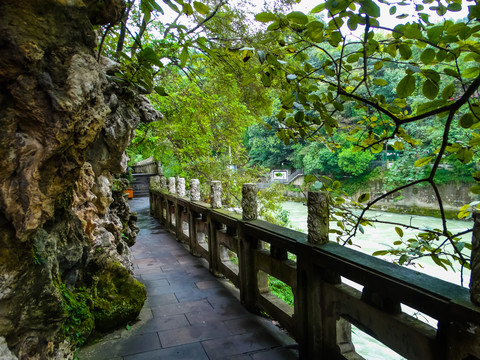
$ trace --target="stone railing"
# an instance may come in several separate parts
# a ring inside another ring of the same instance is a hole
[[[206,259],[213,274],[226,277],[238,287],[242,304],[253,312],[265,312],[275,319],[295,338],[299,345],[300,359],[363,359],[355,350],[351,335],[352,324],[408,359],[480,359],[480,307],[472,304],[468,289],[384,261],[328,241],[328,200],[324,193],[308,193],[309,235],[257,220],[255,184],[243,184],[242,215],[221,209],[221,184],[213,181],[210,205],[200,201],[198,180],[191,180],[189,197],[186,197],[185,182],[170,178],[167,185],[166,177],[154,177],[150,192],[150,212],[181,241],[192,254]],[[268,284],[267,273],[291,287],[294,295],[294,307],[289,306],[271,293]],[[403,305],[438,321],[438,326],[432,326],[404,312]]]

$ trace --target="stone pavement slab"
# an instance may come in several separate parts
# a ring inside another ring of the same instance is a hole
[[[141,230],[137,238],[137,243],[131,248],[136,278],[146,285],[147,291],[147,300],[136,323],[130,325],[129,329],[120,329],[106,336],[101,342],[83,348],[79,353],[79,360],[139,360],[162,359],[203,360],[226,359],[249,360],[277,359],[282,360],[298,359],[298,352],[287,347],[295,342],[267,319],[252,314],[242,307],[238,299],[238,291],[226,280],[213,277],[209,272],[205,260],[191,256],[183,246],[154,219],[150,216],[148,198],[138,198],[130,201],[131,208],[138,213],[138,224]]]

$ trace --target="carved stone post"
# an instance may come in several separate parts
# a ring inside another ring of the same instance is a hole
[[[329,195],[325,192],[309,192],[307,200],[308,212],[308,243],[301,247],[297,256],[297,297],[295,303],[295,311],[299,318],[298,322],[301,326],[299,330],[300,358],[314,359],[319,358],[331,359],[344,358],[341,354],[352,351],[353,347],[351,340],[351,324],[342,318],[337,319],[335,308],[335,301],[327,296],[325,290],[331,284],[338,284],[342,282],[339,275],[331,272],[327,269],[316,265],[311,253],[312,244],[323,245],[329,243]]]
[[[211,205],[212,209],[217,209],[222,208],[222,201],[221,203],[222,197],[222,189],[221,182],[219,181],[211,181],[211,196],[210,194]]]
[[[308,213],[307,223],[308,229],[308,242],[315,244],[326,244],[329,240],[329,208],[328,193],[324,192],[308,192],[308,197],[307,201]]]
[[[186,193],[185,188],[185,179],[183,178],[178,178],[177,187],[177,195],[180,197],[185,197]]]
[[[176,219],[175,217],[176,213],[175,208],[176,210],[176,203],[171,201],[169,197],[167,195],[166,200],[166,220],[167,228],[172,231],[172,229],[175,229]],[[176,181],[175,177],[170,177],[168,180],[168,193],[172,195],[176,195]]]
[[[257,188],[255,184],[247,183],[242,185],[242,199],[241,203],[242,207],[242,214],[243,219],[248,221],[257,219],[257,206],[258,208],[257,199]]]
[[[162,191],[166,190],[167,188],[167,179],[164,175],[160,176],[160,187]]]
[[[150,189],[155,190],[160,190],[160,186],[161,186],[160,182],[160,178],[157,174],[157,176],[151,176],[150,179]]]
[[[476,212],[473,214],[474,222],[472,241],[471,266],[470,294],[472,303],[480,307],[480,212]]]
[[[268,284],[268,275],[258,269],[254,262],[255,251],[262,248],[262,244],[260,240],[252,237],[245,236],[244,228],[240,227],[238,232],[239,244],[239,269],[241,280],[241,285],[240,294],[242,303],[251,311],[258,312],[257,303],[258,295],[269,291]],[[247,183],[242,186],[242,217],[244,221],[249,221],[256,220],[258,216],[257,188],[255,184]]]
[[[199,201],[200,199],[200,183],[198,179],[191,179],[190,182],[190,200],[193,201]]]
[[[191,253],[195,256],[199,256],[198,249],[198,236],[197,221],[196,214],[189,208],[189,227],[190,249]],[[190,179],[190,201],[200,201],[200,183],[198,179]]]
[[[221,229],[221,225],[212,220],[211,212],[207,214],[208,233],[209,269],[211,273],[216,276],[220,276],[221,253],[217,239],[217,231]],[[211,195],[210,193],[211,208],[212,210],[216,209],[220,209],[222,206],[221,200],[222,198],[222,187],[220,181],[211,181]]]
[[[176,194],[176,181],[175,177],[170,177],[168,183],[168,192],[171,194]]]

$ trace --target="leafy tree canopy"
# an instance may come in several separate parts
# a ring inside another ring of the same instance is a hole
[[[478,42],[480,5],[472,1],[425,1],[421,4],[405,2],[363,0],[359,1],[327,0],[314,7],[308,15],[294,10],[286,15],[263,12],[256,15],[257,20],[268,25],[268,31],[276,35],[275,41],[264,42],[257,50],[258,59],[262,64],[260,79],[266,87],[279,82],[283,89],[282,108],[276,116],[282,126],[277,135],[286,143],[295,142],[300,138],[318,140],[333,149],[340,147],[334,136],[340,130],[351,144],[353,151],[380,153],[387,142],[392,142],[396,150],[414,149],[422,143],[415,131],[433,122],[439,137],[432,143],[432,151],[411,163],[411,167],[425,168],[424,176],[400,186],[375,199],[369,199],[368,194],[361,195],[357,203],[363,210],[355,220],[346,239],[340,234],[342,241],[349,241],[365,221],[365,212],[381,199],[404,188],[424,183],[429,185],[436,195],[443,222],[442,228],[422,233],[403,247],[385,251],[399,256],[399,263],[405,263],[427,254],[443,268],[458,260],[463,266],[468,266],[467,257],[462,251],[466,245],[448,231],[442,201],[435,176],[441,163],[451,161],[452,155],[465,166],[475,161],[480,137],[480,102],[478,96],[480,81],[480,46]],[[393,27],[382,24],[380,3],[388,6],[390,13],[400,20],[409,20]],[[351,214],[340,199],[332,201],[339,209],[339,221],[344,222]],[[362,119],[353,122],[344,119],[342,115],[347,108],[361,113]],[[456,21],[447,19],[446,15],[463,9],[468,9],[467,19]],[[323,183],[324,188],[334,191],[338,188],[337,183]],[[465,205],[460,216],[467,216],[474,203]],[[480,180],[480,172],[473,167],[471,171],[474,180]],[[480,193],[480,185],[476,185],[470,190],[476,194]],[[415,15],[409,16],[411,5]]]
[[[229,5],[223,0],[198,1],[166,0],[160,5],[154,0],[130,0],[121,26],[104,28],[99,52],[119,61],[122,66],[114,76],[118,81],[133,83],[146,93],[156,91],[155,100],[168,116],[161,127],[139,129],[145,134],[168,140],[167,155],[183,169],[192,158],[191,150],[196,148],[208,164],[225,156],[227,147],[235,150],[243,137],[242,132],[256,117],[267,114],[272,98],[279,97],[281,104],[276,116],[278,137],[286,144],[307,140],[325,144],[338,158],[337,165],[354,175],[360,172],[361,162],[352,165],[353,153],[366,160],[381,152],[387,142],[400,151],[414,151],[421,145],[428,146],[428,152],[420,158],[413,157],[409,167],[422,169],[420,177],[398,186],[375,200],[364,194],[353,204],[362,208],[360,215],[346,207],[339,181],[322,180],[321,187],[332,192],[333,215],[344,230],[337,239],[347,243],[368,221],[364,213],[381,199],[409,186],[425,183],[434,190],[442,217],[442,228],[426,231],[390,251],[403,264],[428,254],[441,266],[449,266],[455,261],[468,267],[468,256],[463,250],[470,247],[448,230],[436,175],[442,163],[459,164],[468,170],[475,181],[480,180],[480,173],[475,166],[480,140],[480,102],[478,96],[480,81],[480,46],[478,42],[480,6],[473,1],[457,0],[441,1],[425,0],[421,3],[380,0],[329,0],[320,2],[307,14],[297,11],[279,11],[295,1],[278,1],[255,16],[257,23],[253,25],[244,5]],[[388,12],[404,22],[393,27],[381,23],[381,4],[387,5]],[[161,22],[159,16],[168,6],[177,16],[168,23]],[[468,16],[462,20],[448,20],[445,15],[455,13],[466,8]],[[462,207],[459,217],[468,217],[475,203]],[[435,129],[436,137],[424,137],[426,129]],[[205,145],[190,137],[199,135],[205,136]],[[470,191],[480,195],[480,184],[475,184]],[[230,120],[239,130],[234,134],[229,131]],[[219,166],[212,165],[203,169],[207,173]]]

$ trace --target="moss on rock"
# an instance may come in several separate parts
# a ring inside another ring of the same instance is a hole
[[[99,331],[105,332],[126,324],[135,320],[139,313],[143,305],[146,298],[146,290],[143,284],[137,281],[124,267],[110,259],[106,259],[104,266],[98,276],[93,299],[93,313],[95,320],[95,328]]]
[[[95,323],[92,311],[92,301],[91,296],[85,288],[71,289],[73,290],[68,289],[65,284],[61,283],[58,287],[63,298],[62,307],[65,314],[65,321],[63,322],[62,329],[63,334],[71,340],[73,344],[80,345],[84,344],[94,329]]]

